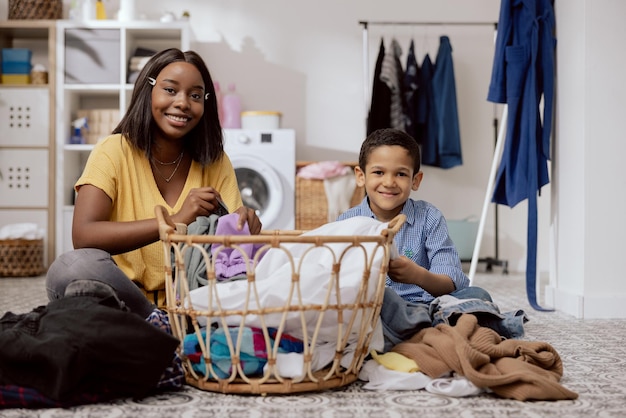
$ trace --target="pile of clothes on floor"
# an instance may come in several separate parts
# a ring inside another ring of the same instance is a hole
[[[55,300],[22,314],[7,312],[0,319],[0,408],[23,407],[31,408],[44,407],[62,407],[99,402],[122,397],[142,397],[160,390],[181,388],[184,382],[184,375],[181,362],[176,353],[179,341],[172,335],[167,315],[156,308],[146,320],[132,313],[114,296],[106,297],[76,295]]]

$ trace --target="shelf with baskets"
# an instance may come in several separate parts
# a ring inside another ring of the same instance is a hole
[[[47,71],[38,71],[40,76],[33,77],[31,73],[18,78],[17,82],[5,76],[0,89],[0,227],[17,223],[34,223],[44,234],[35,252],[40,269],[35,266],[9,266],[3,265],[10,257],[0,257],[0,270],[19,275],[32,275],[45,270],[55,255],[55,176],[55,115],[56,25],[54,20],[10,20],[0,22],[0,48],[10,50],[27,50],[30,60],[25,64],[38,69],[42,67]],[[19,257],[13,261],[19,262]]]
[[[103,20],[86,22],[66,21],[57,21],[57,55],[58,69],[56,77],[57,88],[56,129],[56,159],[57,173],[56,190],[57,230],[56,251],[57,255],[72,249],[71,230],[75,194],[73,188],[75,182],[81,174],[90,152],[97,140],[109,134],[115,127],[128,106],[134,85],[130,62],[137,52],[156,51],[171,47],[175,47],[185,50],[189,49],[191,33],[188,22],[129,21],[125,22]],[[85,143],[75,144],[70,141],[73,130],[73,121],[87,117],[88,129],[83,131]]]

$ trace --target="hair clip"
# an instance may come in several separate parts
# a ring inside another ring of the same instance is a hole
[[[209,92],[205,93],[205,97],[204,95],[205,100],[209,100],[208,99],[210,95],[210,93]]]
[[[153,86],[155,86],[156,82],[156,79],[151,77],[148,77],[148,82]]]

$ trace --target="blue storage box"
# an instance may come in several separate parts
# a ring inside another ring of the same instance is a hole
[[[477,236],[479,223],[473,216],[462,220],[447,220],[448,231],[450,237],[454,243],[459,254],[460,259],[463,261],[468,261],[472,259],[475,243]]]
[[[32,53],[31,50],[24,48],[2,48],[2,63],[9,62],[18,62],[31,64]]]
[[[30,62],[12,62],[2,61],[2,74],[17,74],[21,75],[26,74],[30,74],[32,67]]]

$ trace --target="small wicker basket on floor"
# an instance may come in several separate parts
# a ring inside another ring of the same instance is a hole
[[[296,176],[296,211],[295,228],[298,230],[308,230],[316,228],[328,222],[328,204],[325,190],[323,180],[313,179],[308,179]],[[350,203],[350,207],[354,206],[360,203],[365,194],[364,189],[357,186],[352,195]],[[297,162],[297,170],[311,163],[309,162]],[[344,165],[354,168],[357,163],[353,163],[345,162]]]
[[[379,316],[393,238],[405,220],[402,215],[390,222],[388,226],[380,225],[380,233],[359,236],[321,235],[302,234],[302,231],[264,231],[259,235],[188,235],[179,233],[163,207],[157,206],[156,211],[165,258],[166,304],[174,335],[182,341],[179,347],[187,383],[203,390],[225,393],[250,394],[285,394],[332,389],[347,385],[355,381],[372,342]],[[217,278],[215,261],[225,249],[237,252],[245,262],[245,277],[239,281],[222,283]],[[190,291],[187,260],[189,251],[197,251],[206,264],[205,278],[209,284],[198,289],[207,293],[202,302],[209,307],[199,307],[197,292]],[[283,344],[301,347],[298,353],[297,374],[286,378],[279,364]],[[264,292],[273,278],[263,277],[263,268],[258,268],[261,257],[268,258],[277,255],[285,260],[284,264],[271,265],[269,272],[282,271],[287,272],[269,286],[273,296],[266,298]],[[246,335],[254,328],[254,358],[250,359],[250,347],[246,347]],[[251,373],[249,366],[258,358],[264,359],[264,368]],[[243,249],[251,244],[259,250],[252,257]],[[311,289],[324,297],[319,302],[310,298]],[[243,292],[232,294],[233,283]],[[345,283],[352,280],[354,287],[346,290]],[[320,262],[320,258],[333,261],[327,266]],[[189,349],[188,339],[193,340],[195,349]],[[312,272],[317,280],[312,282]],[[219,251],[211,244],[218,244]]]
[[[26,239],[6,239],[0,241],[0,277],[17,277],[36,276],[42,274],[45,270],[43,260],[43,239],[36,239],[32,240]]]

